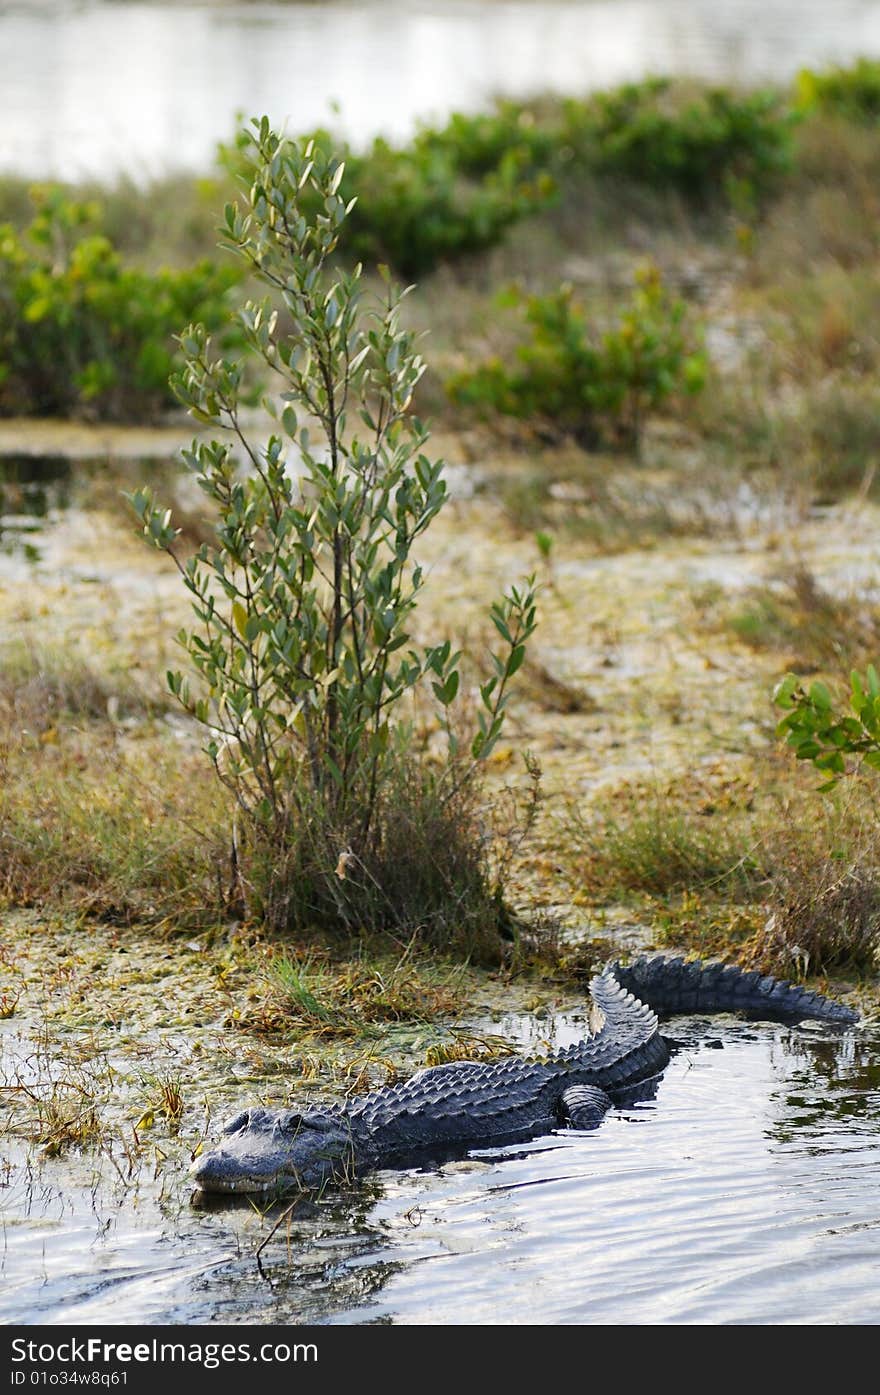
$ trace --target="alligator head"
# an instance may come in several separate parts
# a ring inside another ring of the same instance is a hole
[[[222,1141],[217,1148],[198,1157],[190,1170],[195,1181],[204,1192],[234,1193],[275,1191],[318,1187],[331,1180],[342,1181],[353,1172],[353,1141],[347,1118],[337,1110],[279,1111],[252,1107],[231,1119],[222,1130]]]

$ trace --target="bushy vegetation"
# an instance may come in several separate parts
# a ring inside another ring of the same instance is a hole
[[[9,223],[0,229],[0,414],[87,415],[102,419],[140,420],[154,415],[173,401],[167,384],[177,350],[173,339],[180,326],[197,315],[215,329],[228,317],[227,293],[239,278],[235,268],[204,260],[186,269],[149,274],[126,264],[108,238],[96,228],[100,211],[97,206],[70,201],[58,188],[36,194],[37,208],[28,229],[19,234]]]
[[[849,67],[834,67],[821,71],[805,69],[799,73],[796,85],[798,105],[802,111],[817,111],[856,122],[875,123],[880,117],[880,61],[862,57]]]
[[[420,277],[440,264],[496,246],[512,223],[547,206],[555,194],[555,185],[546,174],[525,171],[518,160],[499,148],[498,158],[472,162],[454,142],[418,140],[406,147],[397,147],[377,136],[365,152],[356,151],[325,129],[302,138],[326,159],[336,157],[344,169],[338,194],[351,209],[339,234],[339,251],[347,260],[389,265],[403,277]],[[233,147],[221,147],[223,163],[237,176],[247,169],[247,147],[239,140]],[[321,212],[320,196],[306,187],[301,196],[302,215],[312,217]]]
[[[495,247],[513,223],[555,204],[561,181],[590,173],[651,185],[703,202],[753,199],[769,191],[791,160],[790,120],[776,94],[740,95],[720,89],[685,95],[668,80],[652,80],[583,99],[546,99],[532,104],[500,99],[488,113],[454,113],[443,127],[424,127],[408,146],[399,147],[378,136],[364,152],[354,150],[328,131],[320,130],[308,137],[326,156],[335,151],[346,166],[340,196],[358,199],[339,237],[343,255],[370,263],[388,263],[404,277],[422,276],[440,264]],[[224,165],[235,173],[240,167],[240,148],[234,145],[220,148]],[[314,207],[305,192],[303,209]]]
[[[851,767],[847,762],[851,759],[872,769],[880,769],[880,678],[874,666],[869,664],[864,674],[852,670],[848,712],[841,710],[827,684],[817,679],[805,688],[796,675],[788,673],[774,690],[774,703],[785,712],[776,729],[799,760],[808,761],[829,778],[821,788],[830,790]]]
[[[454,115],[445,128],[422,131],[416,144],[419,148],[453,157],[458,167],[475,176],[499,169],[523,175],[545,170],[557,178],[589,171],[659,187],[700,202],[762,196],[773,188],[792,161],[792,119],[780,94],[772,92],[741,94],[720,88],[696,91],[657,77],[583,98],[547,99],[531,104],[502,100],[488,114]]]
[[[485,949],[497,932],[502,909],[497,886],[489,884],[487,836],[479,828],[476,773],[499,739],[510,689],[536,621],[534,587],[512,588],[490,613],[503,646],[479,692],[475,731],[464,747],[453,714],[460,683],[460,658],[448,638],[419,650],[408,633],[424,578],[411,550],[446,501],[443,464],[422,453],[428,436],[409,408],[424,365],[399,321],[401,296],[388,282],[383,302],[365,305],[359,267],[348,273],[329,262],[352,207],[340,195],[344,166],[318,146],[281,140],[264,119],[248,131],[247,203],[226,208],[224,241],[284,303],[285,327],[267,299],[246,304],[237,317],[249,350],[280,377],[283,391],[263,403],[280,428],[264,445],[251,437],[241,418],[242,361],[215,357],[204,325],[192,326],[180,337],[186,365],[176,381],[177,393],[196,419],[226,433],[225,441],[195,442],[183,459],[218,510],[217,541],[184,562],[175,554],[176,529],[146,489],[131,496],[148,540],[172,555],[193,598],[198,627],[179,635],[196,675],[169,672],[169,689],[210,734],[206,750],[239,811],[235,848],[238,893],[246,910],[281,928],[340,923],[352,930],[397,926]],[[439,772],[417,760],[412,741],[413,700],[426,688],[433,696],[448,752]]]
[[[517,290],[507,296],[506,303],[521,307],[533,336],[516,349],[516,363],[508,367],[498,356],[448,379],[447,390],[454,401],[523,419],[540,420],[547,432],[562,437],[567,434],[588,449],[604,438],[638,449],[645,417],[674,393],[696,393],[704,386],[706,362],[685,322],[685,303],[670,296],[655,267],[639,271],[631,299],[615,324],[605,329],[591,323],[584,307],[576,300],[572,288],[565,285],[551,295],[523,297]]]
[[[737,203],[752,202],[772,189],[792,164],[792,119],[778,93],[768,92],[741,95],[713,87],[690,98],[680,95],[668,80],[656,79],[599,94],[586,108],[589,137],[595,169],[677,191],[685,197],[702,201],[722,197]]]
[[[161,217],[183,210],[169,245],[178,264],[214,247],[204,210],[226,177],[146,196],[132,186],[108,195],[103,211],[70,191],[45,196],[34,217],[21,189],[0,183],[1,409],[126,418],[162,410],[176,353],[182,401],[220,442],[194,444],[184,464],[209,506],[184,532],[141,490],[133,498],[151,539],[176,556],[199,618],[180,635],[188,660],[170,688],[203,730],[223,794],[215,800],[188,760],[163,753],[153,706],[89,666],[28,662],[8,650],[0,693],[0,896],[17,903],[64,894],[67,905],[99,914],[204,923],[232,912],[312,938],[315,926],[390,930],[492,957],[506,913],[483,758],[507,759],[499,723],[535,617],[532,587],[510,590],[491,615],[501,648],[482,686],[444,629],[424,639],[415,549],[445,499],[442,473],[412,412],[435,409],[456,432],[462,460],[483,464],[500,456],[463,406],[490,417],[501,441],[532,454],[506,461],[479,501],[521,554],[523,532],[560,608],[580,593],[573,554],[630,553],[676,534],[787,540],[789,522],[850,493],[877,498],[877,201],[880,147],[871,96],[875,64],[803,78],[792,94],[738,94],[652,80],[586,98],[507,101],[420,131],[405,149],[379,139],[361,152],[316,132],[308,174],[302,146],[248,133],[226,157],[250,192],[225,225],[226,264],[157,272]],[[672,903],[736,906],[757,962],[795,973],[870,962],[877,943],[880,854],[871,839],[841,838],[820,821],[845,773],[880,762],[875,682],[876,609],[775,553],[770,573],[710,606],[732,713],[737,686],[755,675],[751,724],[727,738],[735,752],[771,736],[765,695],[785,666],[819,677],[780,685],[781,736],[829,785],[820,801],[786,802],[806,772],[788,759],[787,795],[759,826],[690,808],[680,780],[659,802],[615,793],[576,828],[582,895],[600,903],[643,897],[682,934]],[[242,408],[250,363],[273,373],[275,437],[258,441]],[[268,294],[230,320],[227,287],[245,273]],[[426,283],[406,300],[378,272],[382,262]],[[615,674],[614,626],[606,617],[590,640]],[[561,727],[580,707],[579,672],[556,701]],[[603,739],[615,722],[601,673],[595,683]],[[857,666],[849,701],[836,700],[831,673]],[[431,330],[433,382],[415,351],[419,329]],[[528,290],[504,294],[508,332],[493,291],[516,276]],[[641,450],[640,462],[600,455],[593,447]],[[129,720],[143,753],[120,757]],[[658,266],[631,277],[649,249]],[[709,372],[694,306],[714,360]]]

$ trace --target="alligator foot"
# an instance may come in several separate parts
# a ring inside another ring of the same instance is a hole
[[[600,1125],[606,1112],[612,1107],[613,1101],[605,1091],[597,1087],[586,1085],[573,1085],[563,1091],[560,1100],[560,1113],[562,1122],[573,1128],[586,1131],[596,1128]]]

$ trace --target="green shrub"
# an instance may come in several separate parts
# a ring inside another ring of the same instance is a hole
[[[545,178],[532,182],[523,179],[515,161],[504,161],[474,180],[447,154],[415,147],[401,151],[377,139],[366,157],[351,161],[346,191],[357,192],[346,249],[362,260],[389,263],[406,277],[420,276],[438,264],[497,245],[510,225],[545,205],[555,190]]]
[[[526,174],[517,159],[501,149],[496,160],[470,161],[456,142],[432,141],[426,136],[401,149],[378,136],[364,153],[354,151],[325,130],[318,130],[308,137],[326,160],[335,155],[345,167],[339,192],[347,205],[356,196],[340,235],[339,248],[347,257],[373,264],[388,264],[405,277],[418,277],[442,263],[495,246],[511,224],[545,206],[554,195],[556,186],[545,176]],[[233,147],[221,147],[221,159],[231,171],[240,173],[246,162],[246,148],[239,142]],[[316,191],[306,188],[300,201],[303,213],[311,218],[322,210]]]
[[[94,229],[100,213],[98,205],[71,202],[56,188],[36,195],[36,216],[22,235],[7,224],[0,228],[0,413],[53,415],[86,414],[105,419],[146,418],[172,402],[167,381],[175,359],[174,332],[196,314],[215,328],[227,317],[227,293],[238,278],[237,269],[203,261],[187,269],[149,274],[125,265],[109,240]]]
[[[443,128],[422,128],[414,142],[415,149],[430,156],[440,154],[450,159],[461,173],[477,178],[503,171],[528,175],[540,169],[547,171],[567,163],[574,153],[568,145],[569,123],[566,114],[569,103],[554,103],[542,110],[508,99],[499,99],[490,111],[473,114],[453,113]]]
[[[269,301],[249,302],[237,315],[246,345],[280,380],[280,394],[263,402],[279,426],[264,446],[253,440],[240,416],[243,362],[213,357],[205,326],[192,326],[180,337],[186,363],[175,388],[194,418],[228,434],[226,441],[195,442],[183,459],[218,510],[217,541],[183,562],[175,554],[176,529],[145,489],[131,497],[148,539],[174,557],[192,599],[199,626],[178,636],[195,672],[195,688],[180,671],[168,674],[169,689],[208,731],[207,752],[239,811],[235,842],[239,892],[247,910],[280,927],[404,928],[457,937],[478,951],[498,928],[502,907],[488,876],[486,838],[479,828],[475,783],[479,766],[500,737],[511,680],[522,664],[535,620],[534,587],[513,588],[490,612],[504,646],[480,692],[475,731],[466,750],[453,729],[460,660],[448,639],[417,651],[407,630],[424,578],[411,550],[446,501],[443,465],[422,453],[428,436],[409,408],[424,365],[399,323],[400,297],[388,281],[385,301],[365,308],[360,269],[333,271],[330,260],[352,207],[340,195],[344,167],[318,145],[281,140],[265,118],[248,132],[247,205],[227,205],[223,240],[284,303],[285,328]],[[449,758],[437,773],[416,760],[410,731],[415,693],[432,691]],[[243,474],[236,451],[249,462]]]
[[[766,192],[792,163],[792,117],[780,110],[780,98],[770,91],[741,95],[714,88],[684,102],[668,80],[655,79],[598,94],[582,111],[569,107],[572,143],[589,151],[588,160],[597,171],[616,174],[661,188],[674,189],[687,198],[707,201],[719,195],[754,198]]]
[[[503,170],[531,179],[540,171],[555,178],[585,170],[619,176],[705,202],[720,197],[762,196],[791,165],[793,117],[781,110],[781,98],[770,91],[741,95],[715,87],[699,93],[665,79],[650,79],[580,99],[546,100],[530,104],[500,100],[490,112],[473,115],[454,114],[444,128],[421,131],[415,147],[452,157],[458,169],[476,177]]]
[[[849,67],[835,67],[822,72],[805,69],[799,73],[796,83],[796,98],[799,109],[806,112],[817,111],[861,123],[875,123],[880,116],[880,61],[861,57],[857,62]]]
[[[840,712],[828,687],[824,682],[814,681],[805,689],[795,674],[786,674],[774,691],[773,702],[787,714],[779,722],[777,732],[800,760],[807,760],[828,778],[821,790],[831,789],[848,771],[847,758],[856,758],[857,764],[880,770],[880,678],[874,666],[869,664],[864,674],[852,671],[848,713]]]
[[[523,419],[538,418],[551,435],[570,435],[586,449],[609,437],[626,446],[639,447],[645,416],[675,392],[699,392],[705,380],[706,360],[685,327],[685,305],[669,295],[655,267],[647,267],[637,274],[633,295],[615,325],[603,332],[593,326],[568,285],[549,295],[523,298],[518,292],[508,293],[504,303],[522,306],[533,337],[518,347],[515,367],[509,367],[497,357],[450,378],[445,386],[454,401]]]

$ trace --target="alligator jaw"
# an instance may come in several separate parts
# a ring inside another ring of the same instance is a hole
[[[253,1172],[245,1175],[237,1176],[226,1172],[223,1165],[224,1161],[222,1151],[217,1150],[196,1159],[190,1168],[190,1173],[195,1183],[202,1191],[217,1194],[250,1194],[265,1193],[278,1190],[277,1175],[263,1179],[256,1177]]]

